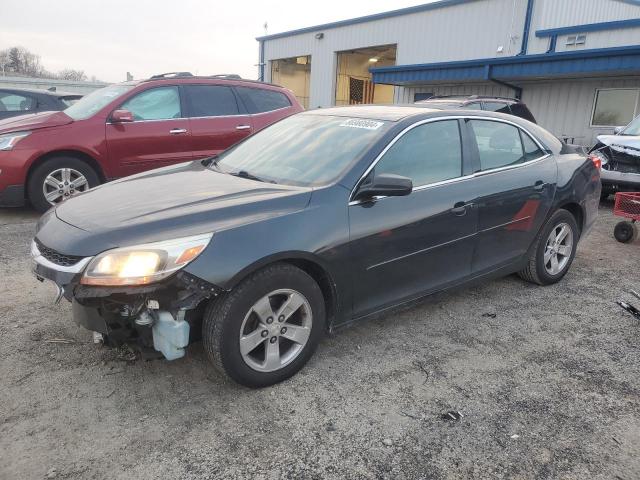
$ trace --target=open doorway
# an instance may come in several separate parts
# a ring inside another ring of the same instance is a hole
[[[396,64],[396,45],[370,47],[340,52],[337,53],[335,105],[346,105],[376,103],[393,103],[394,87],[390,85],[373,84],[369,68],[373,67],[392,66]]]
[[[309,103],[310,76],[311,68],[311,56],[300,56],[296,57],[274,60],[271,61],[271,81],[276,84],[280,85],[291,90],[305,109],[308,109]]]

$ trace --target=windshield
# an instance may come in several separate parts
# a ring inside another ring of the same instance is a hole
[[[389,122],[308,114],[299,114],[285,119],[259,132],[221,155],[214,163],[215,167],[224,172],[271,182],[307,186],[327,184],[336,178],[349,166],[377,139],[389,128]]]
[[[69,116],[75,120],[80,120],[88,118],[94,114],[116,98],[132,89],[133,85],[125,85],[120,84],[113,85],[97,90],[82,98],[63,111]]]
[[[640,136],[640,116],[637,116],[621,133],[621,135],[638,136]]]

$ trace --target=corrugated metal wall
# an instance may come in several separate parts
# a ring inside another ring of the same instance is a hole
[[[529,39],[529,53],[544,53],[548,47],[548,38],[538,38],[534,35],[536,30],[605,22],[619,20],[640,18],[640,5],[635,5],[617,0],[536,0],[533,15]],[[587,45],[583,48],[599,48],[604,47],[637,44],[640,40],[640,29],[613,30],[604,32],[588,32]],[[558,51],[564,50],[562,38],[558,38]]]
[[[311,108],[332,105],[334,101],[336,52],[371,46],[394,44],[398,46],[396,64],[425,63],[497,56],[497,47],[503,45],[504,55],[516,55],[519,51],[521,33],[523,29],[526,0],[478,0],[462,4],[364,23],[329,29],[323,32],[325,37],[317,40],[313,32],[265,41],[266,80],[269,81],[270,60],[311,54]]]

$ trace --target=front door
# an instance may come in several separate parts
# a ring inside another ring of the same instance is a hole
[[[123,123],[107,123],[106,128],[107,147],[112,164],[118,168],[117,176],[124,176],[167,165],[187,161],[193,159],[189,143],[189,120],[183,117],[178,86],[164,86],[149,89],[139,93],[126,101],[118,108],[128,110],[133,114],[134,121]]]
[[[463,177],[463,158],[460,125],[458,120],[442,120],[417,125],[402,136],[388,149],[368,175],[387,173],[401,175],[412,179],[414,188],[410,195],[402,197],[385,197],[367,202],[352,202],[349,207],[351,242],[351,254],[354,265],[354,317],[358,317],[444,287],[453,284],[470,275],[477,220],[477,211],[467,192],[470,177]]]
[[[251,116],[245,113],[241,113],[236,96],[231,87],[220,85],[184,85],[182,89],[185,95],[191,131],[190,139],[191,149],[195,158],[202,158],[218,154],[251,134],[253,130]]]
[[[470,188],[474,196],[474,202],[478,207],[478,239],[472,267],[474,274],[481,274],[518,260],[525,254],[543,223],[552,204],[557,178],[557,168],[555,158],[544,151],[528,133],[512,124],[498,121],[472,119],[467,121],[470,135],[476,145],[477,171]]]

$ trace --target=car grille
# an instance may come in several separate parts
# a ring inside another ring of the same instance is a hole
[[[84,258],[80,256],[75,256],[63,254],[45,246],[40,242],[36,240],[36,244],[39,251],[42,257],[55,264],[60,266],[69,267],[74,265]]]

